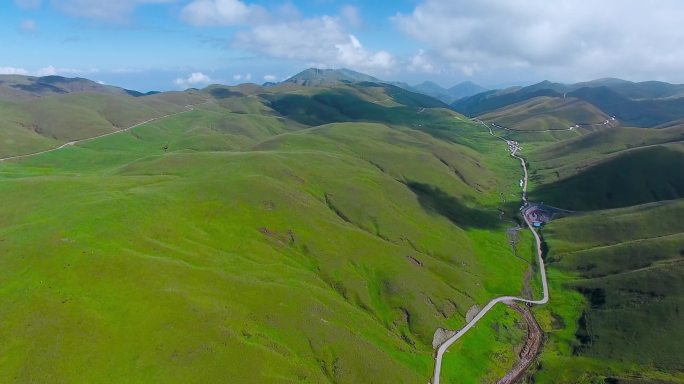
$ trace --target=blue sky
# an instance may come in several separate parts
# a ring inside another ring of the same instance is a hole
[[[547,0],[453,0],[338,1],[332,0],[250,1],[238,0],[5,0],[0,8],[2,47],[0,54],[0,73],[77,76],[144,91],[200,87],[213,82],[226,83],[277,81],[309,67],[347,67],[383,78],[414,83],[429,79],[447,87],[467,79],[489,86],[532,82],[547,79],[558,81],[577,81],[603,77],[619,77],[635,80],[653,79],[684,83],[684,33],[679,25],[684,16],[684,4],[675,0],[629,1]]]

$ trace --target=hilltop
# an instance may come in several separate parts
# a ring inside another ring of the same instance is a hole
[[[326,69],[310,68],[295,75],[284,81],[287,83],[291,83],[306,86],[320,86],[333,85],[342,82],[350,83],[359,82],[369,82],[380,83],[382,81],[374,77],[347,69]]]
[[[342,83],[372,83],[393,85],[411,92],[423,94],[438,99],[447,104],[454,102],[456,100],[482,92],[486,91],[487,89],[469,81],[463,82],[447,89],[435,83],[427,81],[413,86],[403,82],[391,81],[386,81],[361,73],[347,69],[324,69],[310,68],[285,80],[284,83],[288,83],[306,86],[330,86]]]

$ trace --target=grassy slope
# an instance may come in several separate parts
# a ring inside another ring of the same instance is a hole
[[[684,227],[680,218],[684,212],[684,200],[676,200],[621,209],[584,214],[561,219],[551,224],[544,232],[550,248],[549,258],[553,285],[551,306],[537,311],[549,320],[545,326],[551,330],[549,344],[541,362],[541,369],[535,376],[538,382],[570,383],[581,382],[599,382],[601,377],[620,378],[619,382],[667,382],[684,382],[683,350],[680,341],[683,336],[681,307],[684,303],[684,286],[681,282],[684,275]]]
[[[626,153],[630,151],[649,146],[679,142],[684,141],[684,125],[679,125],[668,128],[658,129],[649,129],[622,127],[604,129],[551,145],[545,146],[531,153],[527,157],[535,173],[534,177],[536,182],[540,184],[550,183],[560,179],[575,175],[582,170],[602,160]]]
[[[585,210],[623,207],[657,201],[684,197],[684,175],[681,171],[684,166],[684,146],[680,143],[675,143],[639,148],[593,159],[589,162],[574,166],[574,174],[566,175],[572,171],[555,174],[561,179],[537,188],[530,195],[535,199],[574,210]]]
[[[0,166],[3,223],[0,229],[0,315],[7,325],[0,329],[0,381],[103,382],[209,382],[230,377],[232,381],[267,382],[423,382],[432,374],[431,341],[435,327],[459,327],[468,308],[499,294],[518,293],[527,264],[510,256],[502,224],[486,220],[473,227],[458,219],[464,209],[488,217],[497,205],[499,190],[511,195],[516,183],[504,176],[517,168],[479,127],[459,122],[452,114],[435,111],[427,124],[391,128],[381,124],[334,124],[301,131],[302,125],[268,113],[268,107],[249,98],[224,105],[243,108],[232,114],[218,105],[206,105],[195,111],[79,146]],[[502,312],[487,321],[503,324],[496,341],[488,334],[475,334],[470,340],[480,354],[457,357],[457,364],[446,365],[445,380],[477,380],[487,371],[504,369],[514,356],[507,339],[519,337],[510,314]],[[422,201],[408,185],[408,181],[430,186]],[[477,363],[484,368],[464,374],[458,367]],[[502,358],[483,361],[480,356],[497,352]],[[478,152],[491,150],[496,155],[484,159]]]
[[[514,129],[533,130],[566,129],[577,124],[591,124],[602,123],[610,117],[592,105],[584,101],[572,98],[566,99],[562,98],[541,96],[505,107],[479,116],[480,120],[496,122],[504,126]],[[587,128],[580,128],[581,131]]]
[[[129,96],[94,93],[74,93],[16,101],[0,101],[0,157],[36,152],[58,146],[68,141],[95,136],[128,127],[142,121],[183,110],[182,106],[201,102],[201,98],[188,94],[155,95],[139,98]]]
[[[651,130],[620,127],[602,130],[551,145],[523,141],[532,170],[532,198],[566,208],[594,211],[573,215],[553,222],[543,231],[550,249],[548,254],[551,304],[534,310],[548,337],[543,354],[530,381],[538,383],[676,383],[684,382],[681,358],[684,354],[678,342],[682,331],[679,310],[683,300],[681,258],[684,242],[682,235],[682,200],[659,201],[681,198],[682,136],[681,125],[665,129]],[[605,208],[631,206],[610,211]]]

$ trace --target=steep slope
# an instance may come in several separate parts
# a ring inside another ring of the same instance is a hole
[[[530,194],[534,199],[576,210],[586,210],[616,208],[684,197],[684,174],[680,171],[684,165],[684,144],[676,143],[636,149],[597,159],[581,168],[577,169],[575,174],[538,187]]]
[[[550,249],[548,259],[550,267],[566,274],[556,276],[564,281],[551,291],[556,303],[552,311],[556,326],[550,334],[551,351],[542,358],[540,371],[534,376],[538,382],[575,383],[579,379],[621,383],[681,383],[684,379],[682,360],[684,350],[678,341],[684,336],[680,309],[684,303],[684,288],[682,284],[684,273],[684,227],[680,218],[684,212],[684,199],[619,209],[580,214],[554,221],[544,232]]]

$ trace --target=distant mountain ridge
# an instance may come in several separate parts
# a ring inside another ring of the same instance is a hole
[[[627,124],[642,127],[654,127],[684,118],[684,85],[673,84],[655,81],[635,82],[612,78],[607,78],[573,84],[565,84],[546,81],[520,88],[516,87],[502,90],[494,90],[484,92],[452,102],[451,107],[458,112],[471,116],[476,116],[488,113],[539,97],[551,97],[560,98],[573,97],[590,103],[610,115]]]
[[[103,84],[84,78],[69,78],[51,75],[51,76],[38,77],[17,75],[0,75],[0,98],[30,98],[75,93],[94,93],[114,95],[125,95],[137,97],[156,94],[160,92],[151,92],[145,93],[113,86]]]
[[[464,97],[468,97],[487,90],[488,89],[469,81],[463,82],[447,89],[433,82],[428,81],[412,86],[404,82],[390,81],[385,81],[375,77],[348,69],[326,69],[310,68],[295,75],[283,82],[306,86],[329,86],[338,83],[357,83],[366,82],[390,84],[404,89],[413,92],[419,93],[436,98],[448,104]]]
[[[442,87],[435,83],[427,81],[412,87],[414,89],[419,92],[435,97],[447,103],[451,103],[462,98],[467,97],[487,91],[488,89],[481,86],[470,81],[465,81],[447,89]]]

